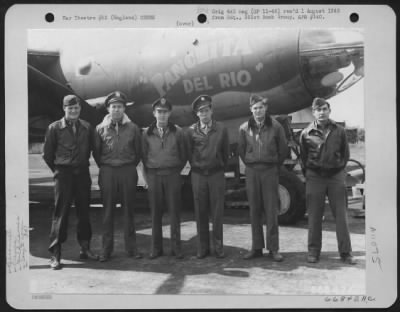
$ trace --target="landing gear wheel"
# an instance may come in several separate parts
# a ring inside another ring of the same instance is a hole
[[[355,185],[356,184],[360,184],[365,182],[365,167],[358,161],[353,159],[349,159],[345,168],[346,176],[346,183],[347,187],[351,187]]]
[[[288,171],[283,167],[282,167],[280,171],[279,182],[279,188],[280,208],[278,218],[279,224],[294,224],[304,216],[305,210],[305,187],[302,181],[293,173]]]

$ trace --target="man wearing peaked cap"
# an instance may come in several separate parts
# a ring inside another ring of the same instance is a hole
[[[180,173],[187,161],[183,130],[178,126],[169,121],[172,109],[172,105],[166,98],[160,98],[152,104],[155,120],[148,128],[144,129],[142,137],[142,158],[147,179],[148,189],[148,198],[151,211],[152,223],[152,237],[150,259],[154,259],[163,255],[163,251],[162,220],[164,207],[166,207],[169,215],[170,223],[170,244],[171,254],[178,259],[182,259],[180,227],[181,191],[182,179]]]
[[[302,132],[300,136],[300,149],[302,162],[305,168],[306,186],[306,202],[308,214],[309,231],[308,234],[308,253],[307,262],[314,263],[319,261],[322,243],[322,220],[325,204],[325,197],[328,196],[329,204],[336,221],[336,232],[340,256],[342,261],[348,264],[355,264],[356,262],[351,254],[352,249],[347,219],[347,196],[344,169],[349,159],[349,148],[345,131],[346,130],[329,118],[331,111],[329,103],[324,98],[314,98],[312,105],[312,110],[315,120],[307,127]]]
[[[68,217],[71,204],[74,200],[78,218],[77,231],[77,236],[80,247],[80,259],[97,258],[90,250],[90,241],[92,236],[92,232],[89,217],[91,182],[89,171],[89,159],[93,146],[93,129],[89,123],[79,118],[81,110],[81,106],[79,98],[75,95],[66,95],[63,100],[63,109],[65,114],[63,118],[50,124],[46,133],[43,151],[43,157],[47,165],[54,173],[54,189],[55,199],[50,236],[50,245],[48,249],[52,254],[49,266],[53,269],[61,269],[61,245],[67,240],[67,231]]]
[[[117,91],[110,93],[106,98],[105,103],[105,107],[108,108],[110,104],[118,102],[124,104],[122,105],[126,106],[127,100],[126,95],[123,93],[119,91]]]
[[[140,258],[141,256],[137,248],[134,214],[136,190],[138,177],[136,167],[140,161],[141,157],[141,133],[139,127],[131,121],[125,113],[126,97],[121,91],[115,91],[108,95],[105,102],[109,114],[105,116],[103,121],[96,128],[94,144],[94,158],[100,169],[99,174],[99,185],[101,192],[103,207],[103,223],[102,252],[100,257],[100,261],[108,261],[114,249],[114,242],[113,217],[116,204],[120,202],[123,210],[125,251],[129,257]]]
[[[279,199],[278,187],[279,183],[279,168],[282,164],[287,154],[287,143],[283,127],[267,113],[267,99],[257,95],[250,96],[250,109],[252,116],[249,120],[241,125],[239,129],[238,151],[239,155],[246,167],[246,188],[250,209],[252,244],[251,250],[243,258],[250,259],[263,256],[262,250],[265,246],[263,234],[263,223],[262,213],[265,213],[267,226],[266,237],[266,247],[269,251],[273,261],[279,262],[283,260],[282,256],[279,252],[279,236],[278,221]]]
[[[213,114],[211,104],[212,100],[210,96],[206,95],[202,95],[195,99],[192,105],[193,110],[199,120],[188,129],[187,136],[187,142],[189,159],[191,166],[191,176],[197,227],[197,257],[201,259],[210,254],[210,248],[209,215],[212,223],[212,245],[214,249],[214,253],[217,258],[222,258],[225,256],[223,250],[223,218],[224,206],[225,180],[224,171],[228,163],[229,151],[229,140],[227,130],[223,124],[213,119]]]
[[[206,106],[208,106],[211,108],[212,99],[210,96],[206,95],[200,95],[193,101],[192,106],[192,110],[196,113],[202,108]]]
[[[153,112],[153,114],[156,107],[163,108],[164,108],[170,111],[172,110],[172,105],[166,98],[162,97],[162,98],[156,100],[152,105]]]

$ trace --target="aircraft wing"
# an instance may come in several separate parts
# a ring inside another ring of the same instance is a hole
[[[65,95],[70,94],[74,94],[78,96],[71,88],[63,73],[60,62],[60,55],[58,51],[36,50],[28,50],[27,62],[28,70],[28,85],[29,129],[29,142],[39,142],[43,140],[44,133],[48,125],[53,121],[61,118],[64,114],[62,107],[62,100]],[[101,122],[102,114],[97,110],[81,98],[82,102],[82,110],[81,114],[82,118],[87,120],[94,124]]]

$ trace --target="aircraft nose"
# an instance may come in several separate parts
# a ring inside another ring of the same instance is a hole
[[[306,87],[313,97],[321,97],[328,98],[348,88],[361,79],[364,75],[364,55],[363,38],[361,32],[354,30],[319,30],[304,30],[300,31],[299,51],[301,74]]]

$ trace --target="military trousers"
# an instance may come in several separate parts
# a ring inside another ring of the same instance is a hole
[[[148,195],[149,205],[151,210],[152,224],[152,241],[151,245],[152,253],[157,254],[163,253],[163,246],[162,219],[164,210],[168,211],[170,222],[170,245],[172,253],[176,255],[181,254],[180,223],[181,197],[182,179],[179,172],[180,171],[168,174],[158,174],[156,170],[148,170],[147,172]]]
[[[102,240],[103,256],[109,257],[114,249],[114,214],[117,203],[121,203],[123,218],[123,227],[125,250],[129,256],[137,253],[135,224],[134,219],[134,212],[136,193],[136,189],[138,178],[136,167],[133,165],[127,165],[115,167],[111,166],[101,166],[99,174],[99,185],[101,192],[103,207],[102,229],[103,233]]]
[[[343,170],[336,174],[330,177],[322,177],[312,170],[308,169],[306,172],[306,203],[308,214],[308,250],[311,255],[319,256],[322,244],[322,220],[324,212],[325,202],[326,195],[328,196],[329,204],[336,223],[336,231],[339,253],[347,253],[351,252],[351,244],[347,218],[347,195],[345,181],[345,173]]]
[[[252,250],[263,249],[265,246],[263,231],[263,213],[265,214],[267,231],[266,229],[266,235],[267,249],[274,252],[279,250],[279,230],[278,226],[279,196],[278,190],[279,180],[278,166],[266,166],[254,167],[246,166],[245,170],[247,195],[250,208],[250,215],[252,238]]]
[[[191,178],[194,200],[195,215],[197,227],[197,253],[200,255],[210,253],[210,244],[209,219],[211,219],[212,225],[211,243],[215,253],[221,254],[223,251],[223,220],[225,193],[225,178],[223,170],[207,175],[191,171]]]
[[[52,215],[52,222],[50,234],[50,242],[49,251],[53,253],[57,253],[58,258],[61,250],[60,245],[66,241],[67,236],[69,212],[74,201],[77,217],[77,239],[80,245],[89,246],[92,235],[92,231],[89,216],[90,200],[91,184],[91,180],[88,167],[79,168],[65,167],[56,167],[54,174],[54,189],[55,203]]]

